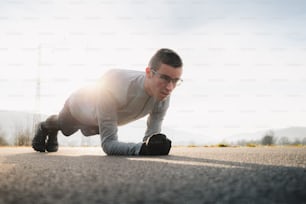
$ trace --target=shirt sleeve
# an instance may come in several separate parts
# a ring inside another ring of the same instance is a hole
[[[142,143],[126,143],[118,141],[118,121],[117,108],[118,104],[115,98],[108,89],[102,87],[98,93],[97,99],[96,110],[97,120],[98,122],[102,148],[106,154],[111,155],[135,155],[139,154]]]
[[[118,138],[117,131],[118,133],[117,123],[118,117],[117,119],[116,105],[116,101],[114,97],[105,89],[101,89],[97,97],[96,112],[97,110],[97,119],[99,127],[100,137],[101,135],[101,140],[102,144],[106,139],[113,139],[117,140]]]
[[[169,99],[166,99],[168,100],[162,102],[156,103],[154,108],[153,110],[148,117],[147,122],[147,128],[145,133],[145,137],[143,139],[144,143],[145,142],[147,138],[154,134],[156,134],[160,133],[162,128],[162,124],[168,108],[169,106]]]

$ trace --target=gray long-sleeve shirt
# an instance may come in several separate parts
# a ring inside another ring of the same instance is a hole
[[[148,115],[147,124],[144,140],[152,134],[160,133],[162,122],[168,108],[170,97],[162,101],[155,100],[155,99],[147,94],[144,88],[145,72],[126,70],[119,70],[117,69],[108,71],[95,85],[83,88],[72,94],[69,99],[69,107],[72,115],[80,122],[91,126],[99,126],[99,128],[103,149],[107,154],[138,155],[142,143],[126,143],[118,142],[117,127],[136,120]]]

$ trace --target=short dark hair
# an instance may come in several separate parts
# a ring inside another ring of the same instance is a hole
[[[183,63],[180,57],[177,53],[170,49],[166,48],[161,48],[163,49],[160,49],[154,54],[149,63],[149,67],[154,70],[157,71],[161,65],[161,64],[165,64],[171,66],[175,68],[181,68],[183,65]]]

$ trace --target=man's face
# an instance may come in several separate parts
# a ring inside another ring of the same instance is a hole
[[[175,68],[169,65],[164,64],[163,63],[157,71],[152,70],[149,68],[146,69],[146,75],[149,82],[149,94],[159,101],[161,101],[167,98],[171,93],[180,81],[180,80],[182,73],[182,68]]]

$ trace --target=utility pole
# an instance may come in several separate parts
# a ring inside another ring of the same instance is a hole
[[[41,52],[42,52],[41,48],[41,44],[39,44],[38,49],[38,62],[36,79],[35,88],[35,104],[33,116],[32,133],[32,137],[34,136],[37,124],[41,121],[40,105],[41,93],[41,71],[42,59]]]

